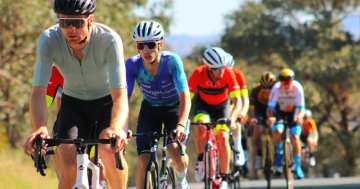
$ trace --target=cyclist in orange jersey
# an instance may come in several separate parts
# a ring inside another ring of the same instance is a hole
[[[316,165],[316,161],[314,155],[314,149],[316,145],[317,147],[318,137],[318,133],[316,124],[314,120],[313,118],[312,120],[312,114],[311,110],[307,109],[305,111],[304,121],[302,127],[302,132],[300,136],[301,141],[305,144],[307,143],[309,146],[310,156],[310,160],[309,164],[312,166],[314,166]]]
[[[246,115],[248,111],[249,107],[249,96],[245,78],[243,72],[237,69],[233,68],[235,64],[233,57],[230,53],[227,53],[227,59],[226,57],[227,66],[231,69],[232,69],[236,77],[240,90],[240,96],[242,103],[242,105],[239,117],[240,117],[242,123],[238,123],[236,128],[233,132],[233,138],[235,151],[237,152],[235,161],[235,165],[238,169],[241,166],[243,166],[244,173],[244,177],[247,178],[249,177],[249,172],[247,164],[248,157],[247,142],[246,138],[245,136],[242,140],[242,126],[241,124],[246,122]]]
[[[189,85],[191,97],[193,98],[198,88],[196,98],[194,122],[204,123],[212,121],[216,121],[220,119],[229,118],[231,122],[231,128],[236,129],[236,120],[241,110],[240,88],[236,80],[236,76],[232,70],[226,66],[225,58],[227,53],[222,49],[217,47],[213,47],[205,50],[203,58],[204,65],[198,66],[189,79]],[[228,188],[228,178],[230,157],[229,130],[230,130],[226,124],[217,124],[214,132],[217,137],[219,145],[219,161],[222,180],[219,188],[224,189]],[[196,167],[195,179],[198,181],[202,180],[204,176],[204,165],[203,156],[206,139],[206,126],[198,126],[195,131],[195,144],[198,155],[198,161]],[[230,105],[230,100],[234,103],[234,107],[231,112]]]

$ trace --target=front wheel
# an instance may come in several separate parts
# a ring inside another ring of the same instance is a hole
[[[290,146],[290,142],[288,141],[286,141],[285,144],[284,149],[285,147],[284,154],[285,152],[284,158],[285,156],[285,164],[284,168],[286,183],[287,189],[293,189],[293,181],[294,183],[293,172],[291,170],[292,162]]]
[[[267,189],[270,189],[271,187],[271,177],[272,171],[271,169],[272,165],[271,161],[270,152],[269,141],[266,141],[266,145],[265,148],[266,146],[265,161],[264,171],[266,182],[267,180]]]
[[[168,158],[165,165],[166,165],[166,170],[165,177],[167,180],[167,184],[171,184],[172,188],[173,189],[175,189],[175,178],[176,176],[175,169],[172,163],[172,159],[170,158]]]
[[[213,173],[214,175],[212,168],[213,167],[212,164],[211,151],[210,149],[207,149],[204,154],[205,155],[205,159],[204,163],[205,167],[204,172],[204,179],[205,189],[212,189]]]
[[[150,166],[148,166],[145,177],[144,189],[157,189],[158,187],[158,175],[155,164],[153,161]]]
[[[236,154],[234,150],[232,149],[231,148],[230,165],[230,180],[229,187],[232,189],[238,189],[240,188],[241,176],[240,168],[239,166],[235,166]]]

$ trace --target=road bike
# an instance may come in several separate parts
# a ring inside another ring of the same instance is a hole
[[[273,168],[274,162],[274,158],[275,154],[274,145],[271,136],[270,128],[268,126],[264,126],[264,131],[262,137],[262,155],[263,153],[262,161],[263,169],[265,178],[267,182],[267,189],[271,189],[271,177],[274,172],[274,166]]]
[[[136,137],[146,137],[150,138],[150,158],[148,162],[146,170],[145,179],[144,189],[166,189],[171,182],[172,189],[175,189],[175,172],[174,168],[172,164],[172,159],[167,157],[166,150],[167,152],[167,140],[170,135],[155,132],[139,133],[130,133],[131,136]],[[183,150],[181,142],[178,140],[176,140],[180,154],[184,157],[185,153]],[[159,148],[162,153],[161,164],[161,168],[159,168],[158,157],[157,152]],[[160,138],[163,138],[163,145],[158,144]],[[173,139],[176,135],[176,130],[172,131]],[[164,128],[162,133],[166,133],[166,129]]]
[[[292,150],[292,146],[290,138],[290,131],[289,126],[287,120],[287,119],[285,116],[284,122],[284,126],[285,136],[283,139],[283,153],[284,151],[283,160],[283,167],[285,175],[286,183],[286,188],[289,189],[293,189],[294,178],[294,174],[292,170],[291,169],[294,165],[294,159]]]
[[[219,156],[218,157],[219,151],[216,138],[214,134],[214,129],[215,125],[220,124],[227,124],[230,129],[230,121],[228,119],[224,119],[216,122],[206,123],[191,123],[191,125],[198,125],[205,126],[207,130],[206,133],[206,140],[204,158],[204,177],[203,182],[204,180],[205,189],[217,188],[220,184],[222,180],[220,173]],[[230,135],[229,140],[231,147],[230,173],[229,184],[230,188],[240,188],[240,184],[241,178],[240,170],[234,166],[236,155],[234,148],[234,143],[232,137],[232,131],[230,130]]]
[[[113,147],[115,146],[116,138],[114,137],[110,139],[84,139],[80,138],[76,139],[43,139],[37,134],[35,141],[36,148],[35,151],[35,156],[30,155],[34,161],[34,165],[37,170],[42,176],[46,176],[45,170],[47,167],[44,155],[52,155],[55,153],[53,149],[47,149],[45,154],[43,153],[44,146],[48,147],[57,146],[61,144],[74,144],[76,148],[77,164],[77,175],[76,182],[73,189],[104,189],[100,185],[99,181],[100,173],[100,160],[98,152],[98,144],[109,144]],[[114,154],[116,163],[116,167],[120,170],[123,170],[123,167],[119,152]],[[89,156],[88,147],[94,145],[95,145],[95,155],[94,162],[90,161]],[[91,170],[91,177],[88,176],[88,169]]]

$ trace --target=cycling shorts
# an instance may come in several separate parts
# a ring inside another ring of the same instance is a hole
[[[302,126],[297,124],[294,120],[294,117],[295,111],[288,112],[284,112],[280,110],[277,108],[276,107],[273,111],[274,113],[274,117],[276,117],[276,121],[274,125],[272,126],[271,130],[279,130],[283,131],[284,129],[284,120],[285,116],[287,118],[287,122],[290,129],[290,134],[300,135],[302,131]]]
[[[112,105],[113,104],[112,100],[111,95],[106,96],[99,99],[93,100],[82,100],[68,96],[65,94],[63,94],[62,99],[62,103],[60,109],[58,113],[57,122],[57,130],[58,138],[65,139],[71,139],[82,138],[87,139],[94,138],[98,138],[102,131],[110,126],[111,119]],[[94,122],[97,122],[97,130],[96,135],[92,136]]]
[[[266,112],[262,111],[261,112],[259,111],[255,111],[255,117],[257,120],[257,125],[260,125],[265,126],[266,124],[267,117]]]
[[[198,93],[196,97],[194,123],[200,120],[202,120],[206,123],[211,122],[211,120],[215,120],[217,121],[223,119],[227,119],[229,118],[231,114],[230,103],[230,99],[228,98],[223,102],[217,105],[212,105],[208,104],[204,101],[201,99],[199,94]],[[217,135],[217,132],[220,130],[230,131],[230,128],[225,124],[217,124],[215,128],[214,129],[214,135]]]
[[[307,135],[300,135],[300,140],[301,138],[302,143],[306,144],[307,143],[307,139],[310,138],[312,138],[314,140],[315,139],[315,135],[313,131],[312,133],[310,133]]]
[[[95,157],[95,146],[93,145],[88,145],[90,146],[86,149],[90,149],[91,146],[91,148],[90,152],[86,152],[89,154],[89,158],[91,159]],[[52,132],[53,134],[53,139],[57,139],[58,138],[57,135],[57,119],[54,124]],[[56,150],[57,146],[54,146],[53,149]]]
[[[177,127],[180,107],[179,102],[172,106],[152,106],[145,98],[142,102],[138,119],[138,123],[136,129],[136,133],[144,133],[156,131],[158,133],[162,133],[162,124],[166,129],[166,135],[170,135],[172,131],[176,129]],[[150,153],[150,145],[151,139],[147,137],[136,137],[136,144],[138,156],[145,153]],[[187,134],[187,140],[182,144],[186,146],[189,136],[190,128],[188,124],[185,130]],[[170,138],[168,138],[167,144],[171,144],[175,141]]]

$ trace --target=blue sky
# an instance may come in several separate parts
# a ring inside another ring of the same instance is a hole
[[[174,14],[174,21],[170,29],[170,35],[183,35],[203,37],[213,35],[221,35],[225,28],[224,20],[224,16],[238,9],[240,5],[247,0],[174,0],[174,9],[172,13]],[[359,36],[360,32],[360,17],[351,17],[344,20],[345,28],[352,31],[352,33],[356,31],[356,36]],[[155,2],[161,2],[164,0],[148,0],[148,6]],[[138,12],[147,12],[143,10],[141,11],[135,11]]]

